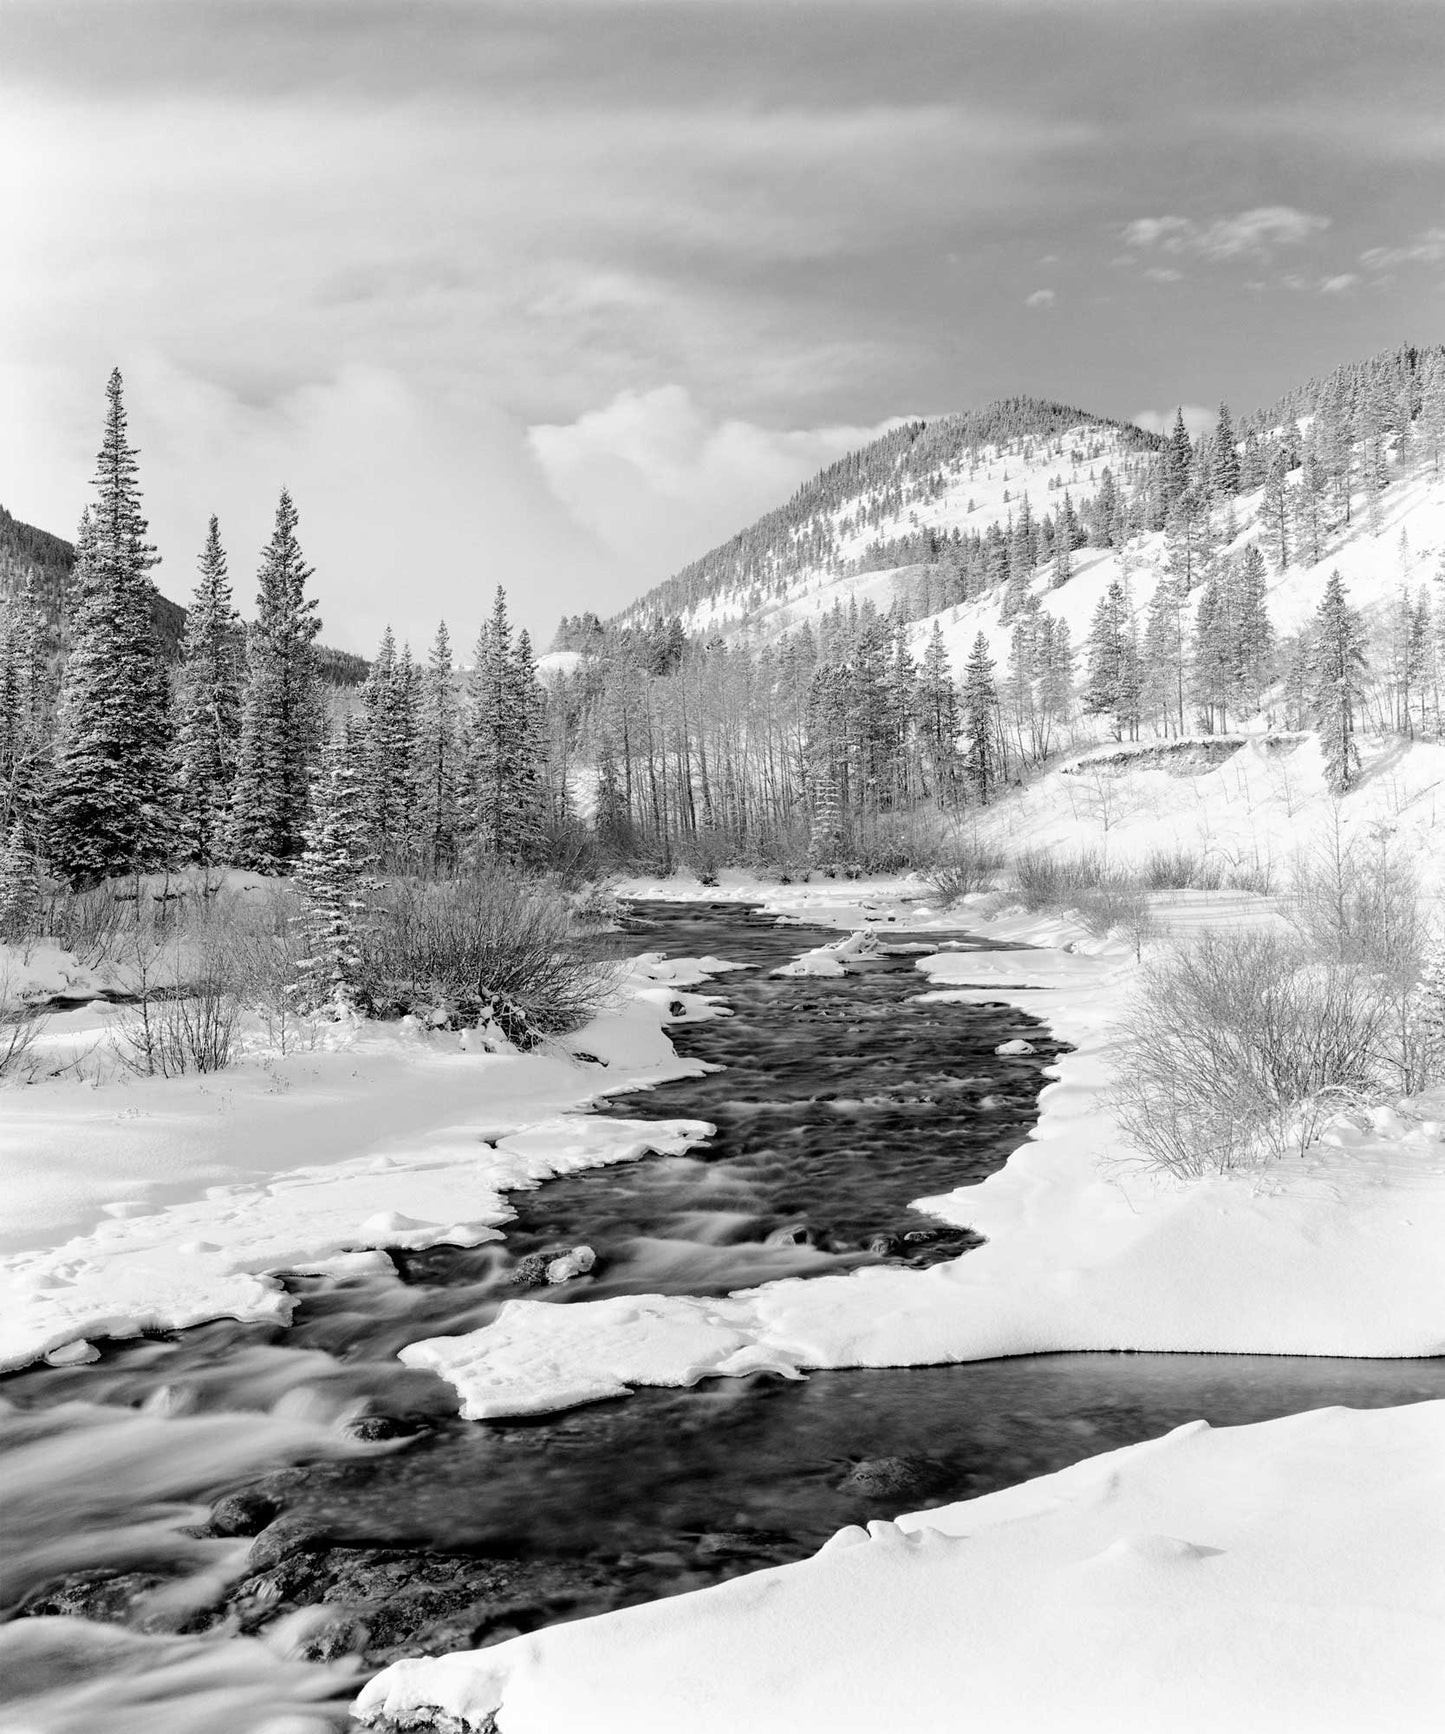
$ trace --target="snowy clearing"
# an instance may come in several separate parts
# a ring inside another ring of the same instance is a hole
[[[396,1664],[369,1683],[357,1702],[358,1717],[458,1730],[496,1726],[500,1734],[552,1734],[564,1728],[721,1734],[880,1729],[1170,1729],[1412,1730],[1438,1727],[1440,1654],[1445,1647],[1445,1403],[1372,1411],[1329,1409],[1246,1427],[1212,1430],[1203,1421],[983,1498],[841,1532],[813,1558],[649,1605],[554,1627],[478,1651]]]

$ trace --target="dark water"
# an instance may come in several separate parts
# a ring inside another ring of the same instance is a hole
[[[1370,1406],[1445,1396],[1445,1363],[1147,1355],[1049,1356],[951,1367],[818,1373],[802,1384],[761,1377],[637,1395],[549,1419],[483,1424],[459,1422],[450,1387],[393,1359],[403,1342],[482,1325],[514,1293],[519,1260],[585,1242],[600,1255],[592,1277],[527,1293],[563,1305],[620,1292],[709,1292],[887,1258],[920,1264],[966,1252],[970,1237],[908,1209],[910,1200],[986,1177],[1024,1137],[1054,1044],[1037,1024],[1010,1006],[923,1005],[912,953],[880,956],[846,979],[768,974],[826,936],[728,906],[651,906],[638,912],[636,946],[680,956],[710,953],[756,966],[712,983],[735,1015],[676,1028],[676,1046],[722,1069],[611,1102],[606,1113],[713,1121],[718,1135],[695,1152],[577,1175],[512,1198],[520,1214],[504,1245],[396,1256],[400,1280],[300,1281],[292,1329],[222,1323],[107,1349],[90,1367],[32,1370],[1,1381],[0,1450],[18,1471],[24,1525],[10,1597],[48,1631],[66,1614],[152,1631],[272,1633],[291,1620],[293,1653],[321,1661],[359,1654],[370,1667],[396,1656],[469,1646],[808,1554],[842,1524],[983,1493],[1198,1418],[1234,1425],[1331,1403]],[[167,1734],[251,1728],[234,1694],[199,1712],[195,1687],[169,1693],[134,1726]],[[205,1506],[237,1491],[253,1497],[243,1532],[281,1515],[256,1543],[215,1536]],[[31,1702],[28,1728],[80,1728],[63,1694]],[[295,1726],[328,1727],[348,1687],[338,1687]],[[1036,1054],[1002,1060],[993,1047],[1022,1035]],[[300,1689],[291,1681],[257,1688],[268,1703]],[[231,1429],[224,1466],[213,1435],[218,1422]],[[296,1428],[316,1430],[318,1443],[298,1449]],[[206,1581],[196,1549],[218,1556]]]

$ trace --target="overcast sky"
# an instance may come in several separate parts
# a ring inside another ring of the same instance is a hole
[[[1116,415],[1171,415],[1175,404],[1248,408],[1316,371],[1396,343],[1445,338],[1445,2],[1436,0],[552,0],[0,0],[0,500],[21,518],[73,536],[98,442],[107,372],[122,367],[164,590],[185,599],[209,512],[217,511],[244,608],[281,482],[294,491],[331,643],[369,651],[387,620],[420,643],[441,614],[468,644],[497,581],[544,642],[562,611],[611,610],[788,495],[806,475],[890,421],[1032,392]]]

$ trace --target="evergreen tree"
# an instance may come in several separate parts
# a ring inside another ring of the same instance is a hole
[[[1221,403],[1214,438],[1210,481],[1214,495],[1221,500],[1230,500],[1240,492],[1240,467],[1234,432],[1227,404]]]
[[[1349,790],[1358,775],[1361,762],[1355,736],[1355,719],[1363,697],[1363,678],[1366,665],[1362,628],[1357,613],[1349,606],[1339,569],[1331,572],[1323,599],[1316,614],[1313,638],[1313,710],[1325,763],[1327,784],[1336,795]]]
[[[419,687],[417,672],[408,646],[397,652],[393,632],[387,627],[362,692],[362,725],[359,754],[364,803],[374,856],[383,867],[403,867],[409,862],[416,836],[418,787],[417,754]]]
[[[1110,714],[1116,736],[1121,739],[1126,730],[1131,738],[1136,738],[1143,684],[1141,662],[1132,613],[1122,581],[1115,578],[1094,612],[1086,649],[1087,666],[1084,709],[1091,714]]]
[[[11,825],[0,848],[0,942],[20,942],[34,935],[41,902],[41,885],[38,864],[22,824],[17,821]]]
[[[985,806],[1005,776],[998,726],[999,703],[987,637],[981,631],[976,637],[965,668],[962,686],[962,717],[964,738],[963,771],[977,799]]]
[[[1258,710],[1275,673],[1276,639],[1267,604],[1267,581],[1264,560],[1257,546],[1252,543],[1244,550],[1234,581],[1235,593],[1233,612],[1235,640],[1231,656],[1236,703],[1242,714],[1252,714]]]
[[[320,682],[313,644],[320,629],[316,600],[305,594],[312,571],[305,563],[297,537],[298,516],[288,491],[281,490],[272,537],[263,552],[259,575],[258,618],[248,632],[240,735],[230,831],[230,851],[239,864],[263,871],[281,871],[297,860],[304,846],[310,785],[321,735]]]
[[[458,835],[459,712],[448,631],[444,621],[439,626],[422,678],[418,725],[417,777],[420,848],[422,858],[436,874],[455,861]]]
[[[539,722],[543,700],[536,682],[529,641],[513,642],[504,589],[497,587],[491,619],[481,630],[467,685],[468,815],[474,846],[484,854],[522,862],[535,857],[540,841],[544,800]]]
[[[45,793],[49,785],[53,747],[53,719],[51,713],[51,685],[44,635],[44,621],[35,588],[35,575],[32,568],[17,595],[0,598],[0,835],[7,834],[16,823],[23,825],[31,836],[38,837]]]
[[[956,806],[958,795],[958,739],[960,728],[958,697],[940,624],[935,619],[920,669],[917,696],[918,728],[929,792],[938,806],[948,809]]]
[[[1182,406],[1176,411],[1176,420],[1164,447],[1164,503],[1166,511],[1178,501],[1189,488],[1193,458],[1193,447],[1182,417]]]
[[[185,856],[202,863],[213,863],[223,851],[235,778],[241,709],[240,694],[242,642],[216,517],[212,515],[199,563],[200,577],[187,615],[180,683],[175,775],[181,839]]]
[[[1141,711],[1155,715],[1162,733],[1184,733],[1184,684],[1186,653],[1185,607],[1183,589],[1177,580],[1161,576],[1152,595],[1147,615],[1141,658]]]
[[[366,872],[372,861],[363,777],[358,765],[359,744],[354,731],[344,731],[327,743],[310,792],[311,808],[294,879],[306,902],[301,924],[307,950],[298,990],[304,1002],[342,1015],[355,1011],[362,959],[361,926],[365,914]]]
[[[78,593],[59,705],[54,778],[48,808],[50,854],[56,866],[72,881],[93,881],[115,873],[152,869],[167,859],[173,846],[173,794],[170,781],[169,680],[152,619],[150,570],[158,561],[142,514],[136,451],[128,443],[121,374],[115,369],[107,386],[108,409],[94,486],[96,495],[78,538],[76,570]]]
[[[1074,718],[1074,653],[1067,619],[1044,613],[1040,621],[1042,637],[1037,659],[1040,665],[1038,699],[1038,708],[1046,733],[1044,751],[1051,750],[1053,734],[1069,725]]]
[[[1283,571],[1289,563],[1289,528],[1291,516],[1290,494],[1287,482],[1287,461],[1282,451],[1276,450],[1270,459],[1267,467],[1259,516],[1270,537],[1277,571]]]

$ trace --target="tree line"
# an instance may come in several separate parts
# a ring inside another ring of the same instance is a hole
[[[255,620],[241,625],[217,519],[210,519],[175,679],[155,620],[154,550],[143,511],[137,453],[130,443],[119,370],[108,381],[105,426],[93,487],[77,539],[62,657],[56,665],[53,608],[33,572],[0,603],[0,833],[10,874],[44,865],[74,885],[195,862],[286,874],[322,836],[345,832],[359,864],[442,871],[484,853],[523,861],[539,847],[545,821],[545,705],[526,633],[513,634],[500,590],[465,681],[459,684],[444,624],[422,666],[387,633],[354,702],[326,681],[317,639],[321,626],[293,499],[283,488],[259,570]]]

